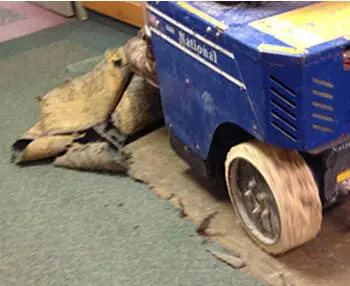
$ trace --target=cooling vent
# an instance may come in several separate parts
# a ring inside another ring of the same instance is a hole
[[[271,122],[272,126],[285,136],[294,142],[297,142],[297,136],[296,113],[296,95],[295,91],[273,76],[270,76],[270,88],[269,90],[271,110]]]
[[[331,133],[334,131],[334,126],[333,128],[334,120],[333,113],[334,109],[333,104],[333,91],[334,87],[332,83],[327,81],[315,78],[312,78],[313,85],[312,94],[313,95],[312,106],[314,107],[312,115],[313,120],[312,123],[312,128],[319,131]]]

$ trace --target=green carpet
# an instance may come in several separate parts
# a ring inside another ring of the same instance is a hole
[[[196,235],[194,225],[180,218],[177,211],[166,201],[161,200],[151,193],[146,186],[122,176],[91,173],[56,168],[48,164],[39,164],[21,168],[10,163],[10,144],[38,120],[39,108],[35,98],[44,94],[74,74],[82,72],[81,63],[93,63],[106,49],[119,46],[136,33],[135,29],[97,16],[86,22],[73,22],[5,43],[0,46],[0,121],[0,161],[0,284],[20,286],[29,285],[143,285],[147,286],[156,285],[264,285],[239,270],[235,270],[211,257],[201,244],[202,238]]]

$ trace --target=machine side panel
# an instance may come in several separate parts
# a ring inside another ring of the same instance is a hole
[[[264,90],[266,109],[265,117],[266,127],[266,139],[268,143],[290,149],[299,149],[303,146],[304,136],[303,130],[304,118],[302,111],[303,98],[302,81],[302,60],[300,57],[287,55],[278,55],[264,53],[260,54],[263,62],[264,86]]]
[[[313,58],[311,63],[306,62],[304,77],[304,113],[305,123],[304,127],[306,136],[304,149],[309,150],[327,145],[327,143],[350,133],[350,75],[350,71],[344,70],[344,64],[343,53],[348,46],[344,45],[331,50],[318,54],[317,59]]]
[[[189,48],[176,46],[173,41],[169,41],[169,37],[164,37],[164,32],[157,32],[153,32],[153,43],[154,51],[157,62],[157,71],[161,88],[161,94],[166,122],[168,127],[174,135],[190,148],[199,154],[202,159],[207,159],[214,132],[221,123],[230,122],[237,124],[248,132],[263,139],[263,129],[258,130],[257,118],[262,118],[263,108],[262,95],[258,104],[249,93],[249,87],[243,88],[226,76],[220,74],[221,66],[220,61],[214,65],[219,71],[213,69],[206,64],[194,57]],[[254,76],[244,75],[238,78],[243,83],[253,83],[258,87],[259,81]],[[249,62],[236,63],[236,59],[222,58],[229,61],[233,67],[237,64],[241,66],[252,67]],[[236,69],[236,75],[240,75],[242,70]],[[243,73],[248,72],[247,67]],[[243,61],[250,58],[242,58]],[[254,73],[252,68],[250,74]]]

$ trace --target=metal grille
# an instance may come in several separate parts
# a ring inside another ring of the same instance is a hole
[[[296,95],[295,91],[286,85],[281,81],[273,76],[269,76],[270,83],[269,96],[270,100],[271,110],[271,123],[273,127],[285,136],[296,143],[297,140],[296,110]]]
[[[312,78],[313,85],[312,94],[313,98],[312,102],[312,106],[314,107],[312,115],[313,120],[312,121],[312,128],[319,131],[332,133],[334,131],[333,126],[334,122],[333,113],[334,112],[333,101],[334,98],[333,93],[334,86],[331,82],[316,78]]]

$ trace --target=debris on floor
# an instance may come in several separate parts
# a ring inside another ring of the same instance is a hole
[[[125,150],[135,159],[129,166],[136,178],[149,184],[151,191],[161,198],[167,200],[181,211],[184,207],[187,219],[197,225],[207,225],[204,246],[219,252],[239,253],[247,265],[241,270],[266,282],[270,285],[345,285],[350,276],[345,269],[350,262],[349,232],[344,231],[348,229],[350,212],[348,206],[348,201],[339,206],[336,210],[328,210],[323,225],[321,232],[315,240],[299,248],[280,257],[274,257],[261,250],[253,241],[249,239],[241,226],[233,209],[225,187],[213,181],[203,180],[180,158],[173,152],[169,144],[168,132],[164,128],[155,131],[125,146]],[[211,214],[218,213],[210,219],[205,219]],[[214,248],[213,244],[220,245],[220,249]]]
[[[232,254],[223,253],[207,248],[207,252],[211,253],[213,257],[225,263],[234,268],[239,269],[245,267],[246,265],[245,261],[240,257]]]
[[[121,172],[127,171],[127,166],[124,164],[125,160],[120,157],[121,153],[116,151],[112,148],[109,147],[109,143],[105,142],[96,142],[92,143],[85,144],[77,143],[73,143],[71,147],[67,151],[65,154],[56,158],[53,163],[56,166],[71,168],[76,169],[80,169],[100,171]]]
[[[122,148],[129,137],[157,122],[161,122],[163,118],[159,92],[157,88],[150,84],[146,78],[150,77],[155,81],[155,69],[149,68],[155,63],[149,63],[149,58],[145,58],[149,51],[142,30],[138,36],[128,41],[125,46],[114,50],[107,50],[102,60],[87,74],[65,82],[45,95],[38,98],[40,106],[40,121],[15,142],[12,147],[12,161],[17,164],[22,164],[43,159],[55,158],[53,165],[63,167],[88,170],[116,172],[126,172],[128,168],[127,156],[123,153]],[[136,68],[137,74],[133,73]]]
[[[197,229],[197,233],[203,236],[208,236],[208,229],[210,225],[210,223],[217,214],[217,212],[214,212],[205,217],[202,221],[198,226]]]

